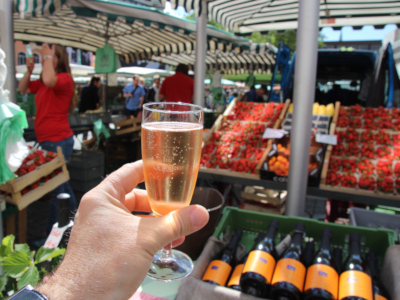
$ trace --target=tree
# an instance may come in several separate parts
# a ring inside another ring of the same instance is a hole
[[[213,19],[209,21],[207,21],[207,24],[211,25],[219,29],[226,31],[226,29],[219,23]],[[197,17],[195,13],[193,11],[192,13],[186,16],[186,19],[193,20],[191,21],[196,21],[197,19]]]
[[[291,51],[295,51],[296,47],[296,38],[297,36],[295,31],[293,30],[287,30],[287,31],[280,33],[281,32],[271,31],[267,33],[269,34],[263,35],[259,32],[253,32],[253,33],[250,38],[254,43],[266,43],[268,42],[273,45],[277,47],[278,47],[280,42],[284,42],[291,50]],[[323,41],[325,37],[325,36],[321,34],[319,35],[318,44],[318,48],[322,48],[324,45]]]

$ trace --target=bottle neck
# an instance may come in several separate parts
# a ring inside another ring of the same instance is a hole
[[[303,232],[299,232],[297,231],[295,232],[294,232],[291,243],[293,246],[293,244],[297,245],[301,245],[302,244],[303,236]]]
[[[368,257],[366,262],[371,275],[371,277],[375,279],[379,277],[379,273],[377,267],[377,263],[375,259],[368,259]]]
[[[359,240],[351,240],[350,242],[349,255],[354,256],[360,256],[361,254],[360,248],[360,244]]]
[[[277,229],[277,227],[275,226],[270,226],[268,229],[268,230],[264,239],[265,242],[267,240],[272,242],[273,244],[274,242]]]
[[[331,241],[331,236],[327,235],[323,235],[321,239],[321,243],[320,248],[321,250],[330,251]]]

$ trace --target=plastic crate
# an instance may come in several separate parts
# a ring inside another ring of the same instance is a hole
[[[70,184],[72,189],[75,191],[83,193],[85,193],[87,192],[98,185],[102,180],[102,178],[96,178],[88,181],[74,180],[70,180]]]
[[[81,180],[86,181],[91,180],[97,178],[102,178],[104,174],[104,164],[101,165],[97,166],[83,169],[74,167],[71,167],[69,164],[68,167],[67,166],[70,176],[71,180]]]
[[[377,212],[360,208],[352,207],[350,209],[350,225],[356,226],[360,226],[372,228],[384,228],[396,231],[396,236],[398,237],[400,233],[400,215],[395,215]]]
[[[98,151],[81,151],[73,153],[70,157],[68,164],[69,168],[83,169],[87,169],[99,166],[104,166],[104,152]]]
[[[278,233],[285,235],[291,233],[298,222],[302,222],[305,226],[306,237],[312,237],[318,243],[323,229],[327,228],[332,231],[332,246],[340,246],[343,250],[343,259],[345,259],[347,252],[347,247],[343,247],[346,243],[346,239],[349,234],[353,232],[358,233],[362,239],[362,247],[364,251],[368,248],[376,253],[379,259],[381,265],[387,248],[395,243],[396,236],[394,231],[380,228],[376,229],[358,227],[322,222],[317,220],[298,217],[281,216],[263,213],[241,210],[237,208],[229,207],[225,207],[222,218],[213,235],[219,237],[225,233],[228,225],[232,231],[239,228],[243,230],[243,235],[241,241],[246,247],[247,252],[253,246],[254,240],[259,232],[266,232],[268,226],[271,220],[275,219],[279,221]]]

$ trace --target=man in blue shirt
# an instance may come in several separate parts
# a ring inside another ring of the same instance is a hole
[[[137,117],[139,112],[141,111],[144,100],[145,92],[143,86],[139,86],[139,76],[134,74],[133,79],[133,83],[131,83],[127,84],[123,90],[123,97],[126,98],[126,102],[125,106],[126,110],[126,115],[130,117],[130,116]]]
[[[267,93],[267,89],[266,85],[261,85],[261,87],[257,89],[255,89],[254,85],[244,96],[244,97],[243,101],[250,102],[264,102],[264,95],[268,94]]]

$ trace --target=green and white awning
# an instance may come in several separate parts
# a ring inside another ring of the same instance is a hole
[[[298,25],[298,16],[299,0],[207,0],[207,16],[208,20],[215,20],[228,30],[232,31],[237,34],[248,35],[254,32],[265,32],[273,30],[279,31],[280,30],[297,29]],[[400,1],[392,0],[379,0],[375,1],[369,0],[320,0],[320,14],[319,27],[327,27],[340,28],[344,26],[360,27],[366,25],[373,25],[379,27],[389,24],[400,24]],[[199,16],[204,9],[200,0],[160,0],[163,5],[168,1],[174,9],[178,6],[183,6],[188,13],[192,10]]]
[[[187,57],[191,57],[190,66],[194,65],[194,53],[196,42],[196,22],[171,16],[155,8],[136,5],[124,2],[100,0],[14,0],[14,39],[23,41],[57,43],[94,52],[108,42],[115,50],[118,55],[128,63],[140,60],[149,60],[156,57],[168,57],[169,55]],[[208,25],[207,30],[207,61],[215,61],[216,56],[226,55],[241,56],[235,60],[242,63],[232,63],[236,58],[228,59],[230,72],[240,73],[244,70],[259,70],[263,72],[268,71],[274,62],[273,49],[267,45],[254,45],[247,40]],[[211,62],[207,67],[213,70]],[[248,60],[253,61],[255,65],[247,62]]]

